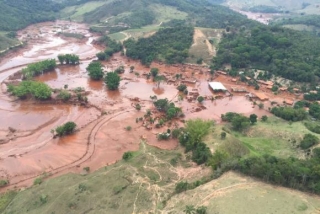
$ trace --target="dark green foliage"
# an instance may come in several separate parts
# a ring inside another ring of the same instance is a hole
[[[168,140],[170,137],[171,136],[170,133],[166,132],[162,132],[164,133],[160,133],[157,135],[157,139],[161,141],[162,140]]]
[[[158,75],[159,71],[159,69],[157,68],[151,68],[150,72],[153,78],[154,78]]]
[[[298,101],[294,104],[294,108],[296,109],[300,108],[309,107],[310,105],[310,103],[304,100],[300,100]]]
[[[249,118],[251,123],[251,124],[255,124],[257,121],[257,115],[255,114],[251,114]]]
[[[306,128],[310,131],[315,133],[320,134],[320,125],[318,123],[310,122],[305,122],[304,124]]]
[[[320,159],[320,148],[318,147],[319,148],[314,148],[312,152],[313,153],[313,157],[319,159]]]
[[[96,55],[98,59],[98,60],[102,61],[106,60],[107,56],[105,52],[100,52],[96,54]]]
[[[244,116],[240,115],[239,115],[235,117],[231,120],[232,127],[233,129],[238,131],[242,131],[249,127],[251,121],[250,120],[250,119]]]
[[[161,112],[165,112],[168,119],[170,120],[178,116],[178,112],[179,113],[181,112],[181,108],[175,107],[175,104],[173,103],[169,103],[168,99],[166,97],[165,99],[161,99],[154,101],[154,105],[157,109],[157,110]]]
[[[226,114],[222,114],[221,117],[222,120],[227,122],[231,122],[233,119],[234,118],[238,116],[240,116],[240,114],[232,112],[227,112]]]
[[[76,125],[75,123],[70,121],[71,122],[68,122],[61,126],[58,126],[55,131],[56,131],[56,132],[60,137],[65,135],[69,135],[73,133],[75,131]]]
[[[126,72],[125,71],[125,70],[124,66],[120,66],[113,71],[119,74]]]
[[[292,188],[310,192],[320,194],[320,173],[319,169],[320,165],[317,159],[303,160],[292,158],[284,159],[269,155],[265,155],[260,157],[252,156],[254,157],[243,158],[235,165],[235,169],[247,175],[259,178],[263,180],[274,184]]]
[[[196,214],[207,214],[208,212],[207,211],[207,207],[203,206],[199,206],[201,207],[197,207],[196,210]]]
[[[276,7],[269,6],[265,5],[257,5],[259,6],[254,6],[249,8],[249,11],[256,13],[280,13],[283,11],[281,10],[280,10]]]
[[[305,93],[304,95],[304,99],[310,101],[316,101],[320,100],[320,93],[318,90],[318,93]]]
[[[108,72],[104,79],[105,83],[106,84],[108,89],[111,90],[117,90],[119,86],[120,82],[120,80],[121,80],[119,75],[115,72]]]
[[[188,87],[184,84],[180,84],[177,88],[180,92],[182,92],[186,90],[187,88]]]
[[[225,132],[221,132],[220,136],[221,134],[221,139],[225,139],[227,135],[227,133]]]
[[[268,118],[266,115],[263,115],[261,118],[262,121],[265,122],[269,119]]]
[[[179,138],[180,135],[182,131],[181,129],[173,129],[171,135],[173,136],[171,137],[175,139]]]
[[[274,23],[271,24],[280,25],[284,25],[293,24],[293,25],[297,24],[301,24],[309,26],[313,26],[319,28],[320,26],[320,16],[318,15],[307,15],[303,16],[299,16],[287,18],[284,18],[280,20],[278,20]]]
[[[51,88],[46,84],[41,82],[29,81],[22,81],[19,85],[15,86],[11,86],[9,87],[9,91],[14,95],[22,99],[26,98],[29,94],[30,95],[37,99],[41,100],[45,100],[51,98]]]
[[[300,147],[305,150],[308,149],[313,146],[319,143],[319,138],[317,136],[310,134],[305,134],[303,139],[300,144]]]
[[[165,112],[168,110],[169,106],[169,102],[167,98],[163,99],[160,99],[155,101],[154,104],[158,111]]]
[[[113,54],[118,52],[122,50],[122,46],[121,43],[119,43],[107,36],[104,36],[100,38],[98,42],[107,46],[107,47],[104,52],[105,54],[106,59],[109,59]]]
[[[125,152],[122,157],[122,159],[126,161],[130,160],[133,156],[133,152],[129,151],[130,152]]]
[[[300,121],[306,119],[307,114],[306,114],[305,110],[300,108],[301,109],[295,109],[291,107],[275,107],[271,109],[271,113],[272,113],[276,116],[281,118],[285,120],[292,121]]]
[[[35,76],[51,71],[56,67],[56,63],[55,59],[50,59],[42,61],[36,63],[32,63],[30,64],[25,68],[21,70],[22,74],[23,74],[25,79],[29,79]]]
[[[197,120],[190,120],[186,122],[186,126],[184,131],[180,133],[179,140],[180,144],[186,148],[186,152],[192,151],[192,160],[198,164],[202,164],[207,162],[211,157],[212,155],[210,150],[205,143],[202,142],[203,137],[207,135],[213,123],[210,121],[204,121],[200,119],[195,119]]]
[[[180,181],[182,182],[178,182],[176,185],[175,190],[176,193],[180,193],[188,190],[188,182],[186,182]]]
[[[150,65],[153,60],[165,60],[167,64],[179,63],[183,63],[188,56],[188,51],[193,41],[193,37],[194,29],[191,27],[177,27],[175,28],[168,28],[160,29],[157,33],[152,36],[148,38],[141,38],[136,41],[132,39],[125,41],[124,44],[127,49],[126,55],[131,58],[141,60],[142,63],[146,65]]]
[[[200,104],[201,103],[204,101],[204,97],[200,96],[197,98],[197,100]]]
[[[209,149],[205,143],[200,142],[200,143],[197,144],[195,148],[192,152],[192,160],[199,165],[207,162],[212,156],[210,149]]]
[[[94,61],[90,63],[86,69],[89,73],[90,78],[94,80],[101,80],[103,78],[104,74],[102,67],[102,64],[99,62],[94,62]]]
[[[47,21],[51,21],[55,19],[55,13],[62,9],[62,6],[50,0],[35,1],[17,0],[12,0],[8,1],[0,0],[0,31],[15,31],[25,27],[31,24]]]
[[[320,105],[318,103],[314,103],[310,105],[309,108],[309,114],[313,117],[317,119],[320,119]]]
[[[293,80],[303,82],[312,82],[317,80],[316,76],[320,76],[320,63],[319,59],[314,57],[320,54],[320,38],[315,37],[295,31],[283,28],[264,26],[260,26],[249,31],[241,31],[237,33],[226,34],[219,45],[219,49],[217,56],[214,60],[217,67],[221,66],[225,63],[231,63],[233,68],[244,68],[252,66],[260,69],[267,70],[277,75]]]

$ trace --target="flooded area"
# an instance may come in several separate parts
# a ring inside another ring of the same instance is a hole
[[[208,81],[211,77],[207,68],[196,65],[169,65],[155,62],[150,66],[159,68],[159,73],[167,79],[159,84],[145,77],[151,69],[142,65],[137,61],[130,60],[119,53],[114,55],[109,61],[103,63],[105,72],[111,71],[122,65],[126,71],[120,75],[122,80],[118,91],[108,91],[103,81],[91,81],[85,69],[98,52],[103,49],[92,44],[97,37],[91,34],[85,25],[60,21],[53,23],[44,23],[31,26],[18,33],[20,40],[28,40],[28,45],[22,49],[7,55],[0,63],[0,80],[1,84],[0,99],[0,116],[3,121],[0,125],[0,179],[7,179],[11,182],[9,188],[27,186],[31,184],[33,179],[45,172],[51,175],[60,174],[68,172],[81,172],[84,167],[89,167],[94,170],[121,159],[124,152],[138,149],[142,139],[149,144],[164,149],[174,149],[177,145],[177,141],[173,140],[165,141],[157,141],[157,133],[166,131],[168,127],[147,129],[141,122],[137,122],[137,118],[142,118],[148,109],[155,111],[149,96],[155,96],[168,99],[183,110],[185,117],[178,120],[175,125],[182,126],[184,120],[194,118],[212,119],[219,122],[222,114],[231,111],[249,115],[254,113],[260,116],[270,114],[264,109],[260,109],[242,94],[227,97],[224,93],[221,98],[209,99],[213,97],[219,97],[208,87]],[[86,90],[89,106],[80,106],[76,104],[62,104],[39,102],[32,100],[19,101],[7,93],[5,84],[9,76],[19,71],[29,63],[49,58],[54,58],[61,53],[72,53],[80,55],[81,61],[77,66],[59,65],[53,72],[49,72],[34,79],[46,83],[53,89],[59,89],[66,88],[71,91],[79,87]],[[69,121],[74,121],[77,125],[77,132],[70,136],[54,139],[51,130]],[[182,101],[176,87],[181,83],[188,85],[188,91],[197,90],[200,95],[206,98],[201,105],[195,100],[188,100],[184,94]],[[231,82],[231,77],[216,75],[213,81],[219,81],[224,84],[229,92],[235,84]],[[61,31],[81,34],[86,36],[82,39],[66,38],[56,33]],[[141,111],[137,111],[134,107],[138,102],[142,107]],[[250,91],[254,91],[252,87],[240,83]],[[134,66],[134,72],[130,72],[130,66]],[[125,130],[128,126],[132,127],[131,131]],[[269,96],[273,96],[271,92],[265,91]]]

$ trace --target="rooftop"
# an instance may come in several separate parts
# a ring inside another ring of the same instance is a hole
[[[219,82],[209,82],[209,86],[215,91],[218,90],[227,91],[227,90],[223,84]]]

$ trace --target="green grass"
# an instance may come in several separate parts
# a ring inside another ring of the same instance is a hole
[[[173,7],[161,5],[159,4],[153,4],[148,7],[154,12],[154,13],[156,16],[156,22],[158,23],[165,22],[169,21],[173,19],[179,19],[181,20],[186,19],[186,18],[188,14],[184,12],[182,12]]]
[[[121,33],[116,33],[108,35],[111,39],[118,41],[120,41],[126,38],[126,35],[120,32]]]
[[[99,7],[111,1],[91,1],[84,4],[77,6],[73,6],[65,8],[60,12],[62,18],[71,18],[71,20],[76,21],[83,21],[83,15],[86,13],[93,11]]]
[[[311,195],[288,189],[276,187],[256,181],[248,177],[242,176],[236,173],[228,172],[218,179],[210,182],[194,189],[178,195],[173,196],[168,202],[163,213],[171,213],[173,214],[182,213],[186,206],[187,205],[193,205],[197,207],[204,205],[207,206],[207,213],[213,213],[233,214],[252,213],[258,214],[271,213],[296,213],[311,214],[318,213],[320,206],[320,199]]]

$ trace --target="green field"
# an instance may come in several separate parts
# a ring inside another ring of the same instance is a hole
[[[5,50],[13,46],[19,45],[19,41],[17,39],[13,39],[6,36],[6,34],[9,32],[0,32],[0,53]]]
[[[79,21],[79,22],[83,21],[83,15],[86,13],[93,11],[99,7],[111,1],[91,1],[84,4],[77,6],[72,6],[64,8],[61,12],[61,17],[64,18],[69,18],[69,16],[72,21]]]

